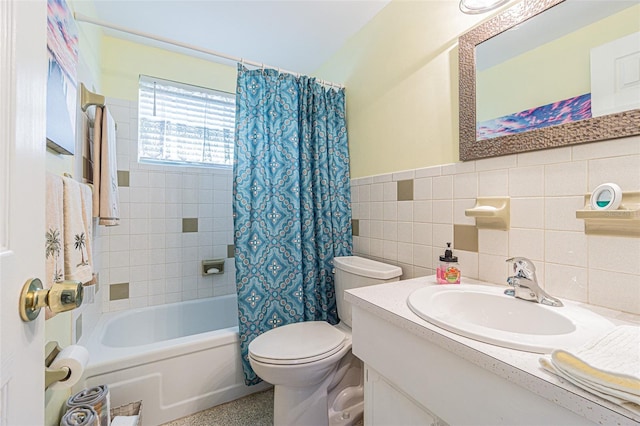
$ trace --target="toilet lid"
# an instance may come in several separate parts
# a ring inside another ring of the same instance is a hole
[[[311,322],[303,322],[286,325],[269,331],[255,338],[249,345],[249,355],[257,361],[273,364],[299,364],[312,362],[333,355],[345,346],[345,334],[324,321],[313,321]]]

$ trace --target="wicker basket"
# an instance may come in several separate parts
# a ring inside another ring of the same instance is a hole
[[[131,416],[138,415],[137,425],[140,426],[142,425],[142,401],[137,401],[128,404],[119,406],[114,408],[111,408],[110,413],[112,419],[116,416]]]

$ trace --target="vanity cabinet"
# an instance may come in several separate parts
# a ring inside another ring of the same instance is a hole
[[[582,425],[593,424],[588,419],[558,405],[443,348],[358,306],[353,306],[353,352],[366,364],[365,389],[365,426],[392,425],[496,425],[543,424]]]
[[[429,411],[423,407],[401,391],[388,381],[376,371],[365,364],[365,407],[364,412],[365,424],[370,425],[412,425],[435,426],[445,426],[446,424]]]

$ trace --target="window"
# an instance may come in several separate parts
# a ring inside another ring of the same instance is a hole
[[[138,107],[139,121],[138,161],[147,161],[180,164],[231,166],[233,161],[234,128],[235,124],[235,95],[209,89],[140,75],[139,84],[139,103]]]

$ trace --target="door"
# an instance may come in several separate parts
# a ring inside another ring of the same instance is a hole
[[[594,117],[626,111],[640,108],[640,32],[636,32],[595,48],[591,49],[591,79],[592,113]]]
[[[46,49],[46,0],[0,0],[0,425],[21,425],[32,426],[44,424],[44,314],[26,324],[19,318],[18,301],[23,284],[31,277],[44,278],[44,180],[46,81],[47,64]]]

